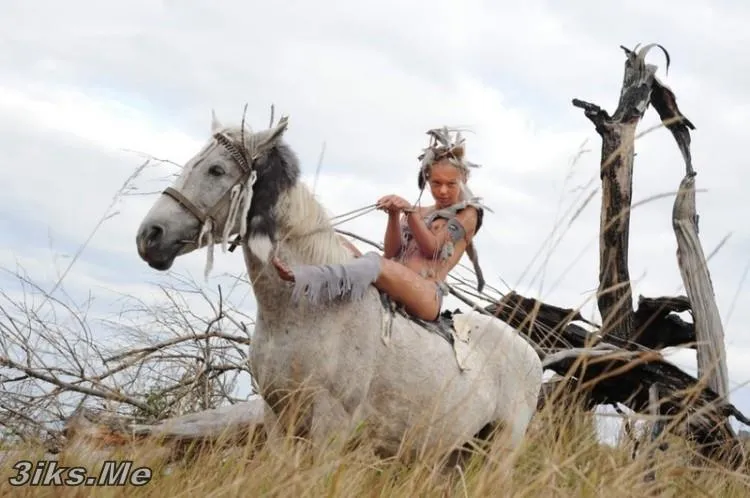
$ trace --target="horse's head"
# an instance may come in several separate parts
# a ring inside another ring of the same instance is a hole
[[[191,252],[205,245],[211,246],[220,241],[226,246],[229,238],[238,234],[244,238],[256,239],[255,247],[260,249],[259,258],[266,259],[276,235],[276,222],[275,210],[280,194],[294,185],[299,176],[298,160],[290,148],[280,141],[288,123],[284,117],[275,128],[254,133],[240,127],[223,127],[212,112],[211,138],[201,150],[188,161],[173,185],[165,189],[145,217],[138,230],[136,240],[139,256],[153,268],[164,271],[170,268],[177,257]]]

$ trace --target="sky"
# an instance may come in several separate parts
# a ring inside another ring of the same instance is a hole
[[[286,138],[299,156],[305,180],[332,215],[360,208],[389,193],[416,200],[417,155],[427,143],[425,130],[443,125],[468,127],[467,158],[483,167],[472,172],[470,185],[491,209],[475,242],[488,283],[504,292],[506,283],[524,295],[565,307],[583,306],[584,315],[597,318],[594,293],[598,284],[599,179],[600,139],[572,98],[587,99],[613,113],[620,92],[624,55],[619,47],[658,42],[668,49],[673,63],[666,74],[664,55],[653,49],[647,61],[659,66],[658,77],[675,91],[681,111],[696,125],[692,145],[697,179],[701,242],[708,255],[729,237],[708,262],[724,327],[733,403],[750,414],[750,338],[742,325],[750,320],[750,288],[742,277],[750,262],[750,226],[742,215],[750,204],[743,188],[749,181],[743,125],[750,115],[750,62],[743,52],[749,41],[750,5],[736,0],[602,3],[593,1],[561,2],[529,0],[525,3],[435,0],[429,3],[383,0],[377,2],[227,1],[214,8],[209,1],[66,2],[5,0],[0,7],[0,141],[4,164],[0,169],[0,267],[14,271],[20,267],[47,291],[70,264],[62,285],[71,297],[94,295],[97,313],[112,312],[125,295],[157,301],[156,286],[190,274],[208,291],[244,270],[241,255],[217,252],[214,274],[203,282],[204,252],[183,257],[167,275],[151,270],[138,258],[134,240],[138,224],[152,203],[179,167],[164,161],[152,164],[130,183],[128,178],[148,156],[182,165],[208,138],[212,108],[221,121],[239,123],[246,103],[248,124],[256,128],[267,127],[271,105],[291,119]],[[636,207],[631,217],[630,268],[635,297],[684,294],[676,257],[676,243],[671,224],[672,195]],[[637,139],[634,181],[634,201],[676,191],[685,168],[670,133],[661,128]],[[340,227],[382,241],[386,215],[375,211]],[[235,304],[252,315],[253,295],[241,286],[234,290]],[[695,372],[695,354],[680,350],[669,357],[688,372]],[[0,272],[0,284],[13,296],[20,296],[15,279]],[[570,223],[571,211],[593,191],[592,202]],[[658,124],[658,115],[650,108],[638,130]],[[325,144],[319,178],[314,175]],[[128,195],[115,195],[125,183]],[[554,248],[546,241],[554,229]]]

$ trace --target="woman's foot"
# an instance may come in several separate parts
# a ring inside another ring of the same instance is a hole
[[[272,256],[271,262],[276,269],[281,279],[287,281],[294,282],[295,280],[294,274],[292,270],[276,256]]]

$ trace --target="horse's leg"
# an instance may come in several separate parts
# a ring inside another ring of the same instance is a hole
[[[529,407],[521,406],[515,412],[512,421],[509,427],[508,436],[510,450],[515,451],[519,449],[525,437],[531,420],[535,412],[535,407],[530,409]]]
[[[312,419],[310,437],[316,450],[332,450],[339,453],[348,442],[352,421],[350,416],[339,401],[326,390],[321,390],[316,392],[312,408]]]
[[[464,470],[472,457],[478,452],[480,455],[490,450],[494,435],[502,430],[502,422],[490,422],[485,425],[471,440],[463,444],[462,446],[451,451],[447,457],[446,462],[443,468],[444,471],[451,470],[457,467]]]
[[[278,447],[285,437],[282,429],[280,426],[280,421],[278,417],[271,407],[266,404],[264,408],[263,425],[263,430],[265,439],[264,446],[269,445]]]
[[[501,419],[492,434],[492,445],[495,453],[503,456],[503,467],[497,476],[506,481],[508,486],[512,486],[515,473],[515,467],[522,450],[522,445],[526,436],[531,420],[536,411],[536,403],[530,397],[519,393],[515,399],[515,403],[511,398],[505,408],[504,413],[501,414]],[[518,385],[519,389],[529,379],[521,379]]]

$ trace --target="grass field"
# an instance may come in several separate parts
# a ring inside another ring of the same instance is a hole
[[[141,487],[130,484],[118,487],[76,486],[10,486],[9,479],[17,473],[9,467],[23,459],[33,462],[43,458],[43,449],[28,447],[9,451],[4,461],[1,489],[3,496],[239,496],[411,497],[432,496],[606,497],[659,496],[684,498],[693,496],[730,497],[750,496],[750,478],[708,462],[699,462],[686,443],[678,439],[668,439],[669,447],[664,451],[654,448],[662,439],[652,443],[643,438],[636,457],[632,459],[633,441],[623,434],[614,446],[601,443],[594,427],[594,415],[570,409],[566,410],[556,405],[547,405],[537,415],[530,427],[526,442],[512,467],[506,452],[496,445],[475,453],[462,470],[443,471],[433,458],[420,458],[410,461],[376,458],[365,445],[346,451],[314,451],[303,442],[291,438],[259,448],[251,444],[208,449],[175,463],[166,464],[164,448],[146,444],[120,448],[111,458],[118,461],[133,460],[135,467],[148,466],[154,474]],[[97,475],[105,458],[82,446],[74,446],[58,457],[61,466],[83,465],[89,475]]]

